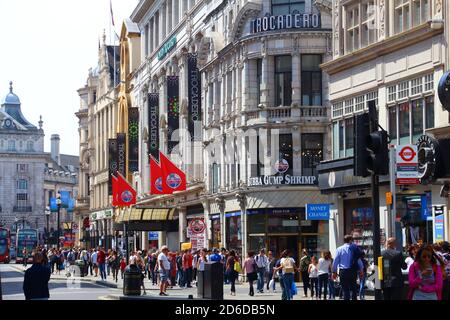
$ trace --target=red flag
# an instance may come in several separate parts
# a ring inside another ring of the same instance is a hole
[[[175,166],[165,155],[160,152],[160,163],[162,171],[163,185],[163,191],[165,187],[169,187],[167,188],[172,191],[170,193],[177,191],[182,191],[186,190],[186,177],[185,173]]]
[[[151,154],[150,157],[150,193],[153,194],[166,194],[168,193],[164,193],[162,181],[162,173],[160,165],[155,160]]]
[[[117,178],[113,179],[113,205],[120,207],[127,207],[136,204],[136,192],[133,188],[119,172],[117,174]]]

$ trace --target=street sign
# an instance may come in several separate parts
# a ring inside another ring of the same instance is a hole
[[[328,204],[307,204],[306,207],[306,219],[309,220],[329,220],[330,218],[330,205]]]
[[[397,146],[396,151],[396,161],[397,175],[396,184],[401,185],[420,184],[418,169],[418,154],[416,145],[404,145],[402,146]]]
[[[435,216],[435,241],[443,241],[444,239],[444,215],[443,214]]]
[[[189,226],[190,231],[195,234],[201,234],[205,231],[206,227],[206,225],[203,219],[194,219],[190,221]]]

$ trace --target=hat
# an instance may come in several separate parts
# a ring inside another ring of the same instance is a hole
[[[168,250],[168,247],[165,245],[161,247],[161,251]]]

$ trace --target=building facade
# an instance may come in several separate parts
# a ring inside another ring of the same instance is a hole
[[[329,194],[333,208],[330,223],[330,247],[334,249],[342,243],[344,234],[353,234],[356,243],[364,246],[371,261],[372,257],[372,235],[373,213],[371,207],[370,178],[354,177],[353,172],[353,116],[367,111],[367,103],[372,100],[376,102],[380,126],[388,131],[392,146],[416,144],[420,136],[434,128],[448,125],[449,116],[439,103],[437,91],[438,83],[444,71],[447,51],[445,36],[448,26],[443,23],[444,18],[443,1],[393,1],[369,0],[365,1],[333,1],[333,60],[322,65],[323,69],[329,76],[330,103],[332,107],[331,118],[331,157],[320,168],[319,184],[323,193]],[[388,236],[396,236],[400,245],[422,242],[433,242],[434,223],[430,216],[447,210],[447,200],[441,197],[439,185],[413,185],[397,186],[394,192],[389,185],[390,176],[380,177],[380,212],[382,241]],[[386,204],[385,193],[392,190],[395,204]]]
[[[13,91],[12,81],[8,92],[1,103],[0,118],[0,190],[0,220],[2,225],[10,229],[12,237],[12,243],[15,243],[15,235],[18,229],[27,228],[39,229],[39,241],[42,245],[45,223],[44,212],[45,208],[44,199],[44,174],[46,159],[44,151],[44,132],[42,128],[43,121],[39,121],[39,127],[35,126],[26,120],[22,113],[20,99]]]
[[[79,185],[80,191],[77,199],[75,221],[80,228],[78,235],[80,245],[88,247],[102,246],[107,249],[114,248],[116,244],[116,238],[113,229],[113,210],[108,188],[109,178],[108,153],[108,139],[115,138],[117,127],[117,112],[118,93],[116,89],[119,79],[118,75],[120,54],[118,46],[106,45],[106,35],[103,35],[103,40],[99,47],[98,65],[95,69],[90,69],[86,85],[78,90],[80,98],[80,109],[76,114],[79,120],[80,148],[80,180]]]

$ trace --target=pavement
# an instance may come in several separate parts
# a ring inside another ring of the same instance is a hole
[[[61,298],[71,300],[153,300],[190,300],[188,299],[200,300],[197,296],[197,289],[195,285],[191,288],[181,288],[177,286],[167,290],[168,296],[159,296],[159,285],[153,285],[146,277],[144,283],[147,294],[139,296],[123,296],[123,281],[120,277],[120,272],[118,282],[113,281],[112,276],[107,277],[107,281],[101,280],[100,276],[95,277],[90,275],[83,277],[77,277],[73,276],[69,278],[66,275],[66,271],[62,270],[59,274],[52,274],[50,284],[57,286],[51,290],[51,297],[57,294],[56,299]],[[264,290],[264,293],[256,293],[256,282],[254,287],[255,291],[255,296],[249,296],[249,287],[248,283],[236,282],[236,295],[231,296],[230,285],[224,284],[224,300],[281,300],[281,286],[276,282],[276,292]],[[3,296],[10,297],[7,285],[5,288],[5,277],[3,276],[5,267],[15,271],[16,282],[20,276],[23,284],[23,274],[25,270],[21,265],[10,264],[8,265],[0,266],[0,272],[2,270]],[[313,300],[308,297],[303,297],[303,287],[300,283],[296,283],[298,294],[294,296],[294,300]],[[366,300],[374,300],[373,296],[367,295]],[[64,290],[65,285],[67,297],[63,296]],[[22,292],[21,296],[24,297]]]

